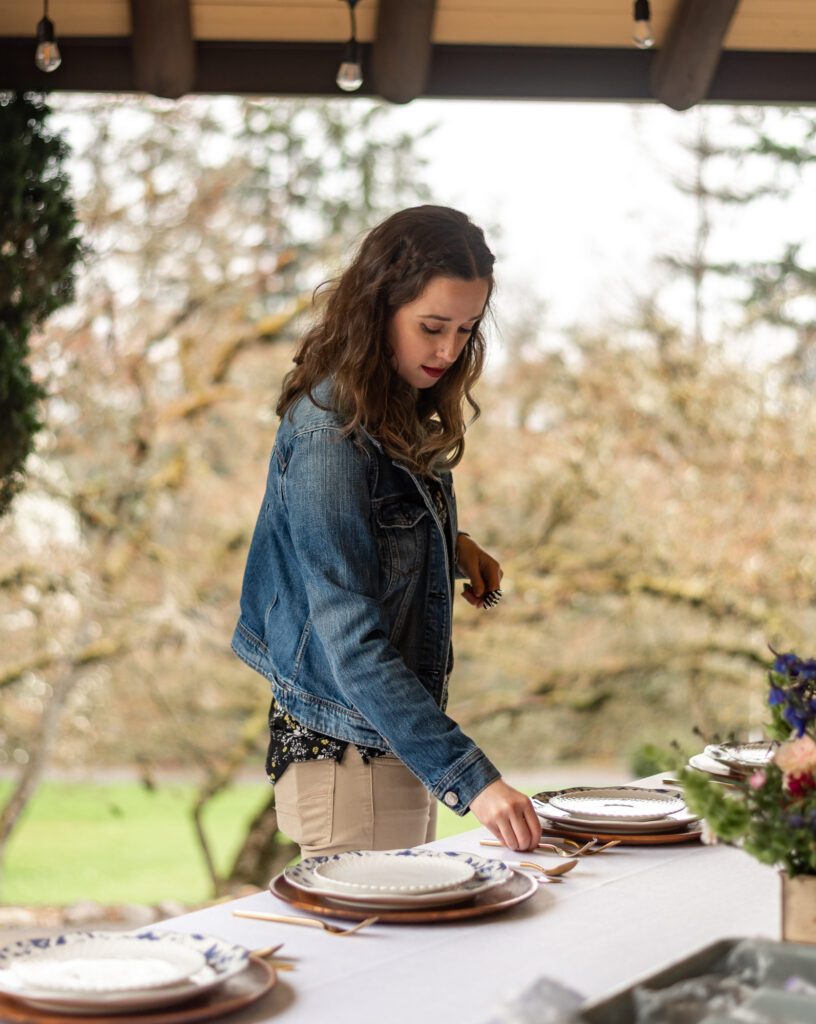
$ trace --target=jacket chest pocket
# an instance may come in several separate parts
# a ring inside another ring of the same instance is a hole
[[[426,507],[413,502],[393,501],[379,505],[375,511],[375,530],[385,594],[389,594],[418,573],[427,556],[429,514]]]

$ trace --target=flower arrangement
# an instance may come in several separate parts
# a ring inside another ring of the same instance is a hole
[[[774,653],[775,660],[770,670],[768,703],[771,711],[771,721],[766,728],[770,738],[779,742],[772,759],[766,767],[727,787],[698,772],[687,770],[682,773],[686,802],[693,811],[703,816],[711,834],[718,839],[737,845],[762,862],[776,865],[790,878],[800,875],[816,875],[816,660],[802,660],[793,653],[779,654]]]

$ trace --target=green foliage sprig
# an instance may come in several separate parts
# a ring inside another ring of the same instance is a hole
[[[767,766],[728,786],[690,768],[682,773],[685,799],[689,807],[704,818],[711,833],[725,842],[737,845],[761,862],[778,866],[790,877],[802,874],[816,874],[816,661],[801,659],[792,653],[777,655],[769,675],[769,704],[772,717],[766,729],[770,737],[781,742]]]
[[[0,517],[7,511],[14,495],[21,488],[25,461],[33,446],[33,438],[41,426],[38,409],[45,392],[33,379],[27,361],[30,335],[50,314],[73,298],[74,270],[81,254],[81,243],[77,233],[77,222],[64,165],[68,150],[64,142],[46,126],[50,111],[43,97],[33,94],[1,94],[0,99],[0,307]]]

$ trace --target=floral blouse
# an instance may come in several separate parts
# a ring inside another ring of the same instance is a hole
[[[279,780],[285,770],[290,764],[308,761],[333,759],[340,762],[349,743],[324,735],[310,729],[296,721],[279,706],[273,696],[269,719],[270,737],[266,760],[266,771],[269,781],[273,783]],[[443,531],[447,526],[447,506],[440,486],[431,479],[428,485]],[[364,746],[356,746],[365,764],[372,758],[383,755],[386,751]]]

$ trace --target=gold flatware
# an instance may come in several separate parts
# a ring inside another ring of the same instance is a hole
[[[342,937],[354,934],[375,923],[379,920],[379,916],[373,916],[366,919],[349,928],[341,928],[313,918],[279,915],[247,911],[233,911],[233,916],[257,920],[280,923],[286,923],[310,927],[320,928],[330,934]]]
[[[597,852],[592,848],[597,841],[593,839],[582,845],[580,845],[572,840],[564,839],[558,841],[569,845],[572,849],[565,850],[553,843],[540,842],[537,846],[535,851],[553,853],[560,857],[569,858],[580,856],[590,853]],[[496,840],[481,840],[479,845],[500,848],[507,848],[504,844]]]
[[[558,879],[570,871],[578,864],[578,859],[568,861],[551,868],[546,868],[534,862],[522,861],[508,861],[504,862],[510,867],[535,870],[551,879]]]
[[[292,958],[288,957],[281,959],[273,956],[283,947],[284,943],[279,944],[250,951],[254,958],[265,959],[271,966],[280,971],[292,971],[296,969],[296,965],[290,962]]]
[[[596,855],[621,844],[624,840],[620,839],[610,840],[602,843],[597,837],[593,837],[592,842],[582,849],[582,855],[587,856]],[[578,856],[577,850],[576,853],[569,856]],[[602,845],[595,845],[600,843]]]
[[[264,959],[270,957],[277,952],[283,947],[284,943],[278,943],[277,945],[264,947],[256,950],[252,950],[251,954],[257,958]]]
[[[622,840],[618,839],[608,841],[600,846],[595,846],[586,851],[587,855],[595,855],[621,844]]]

